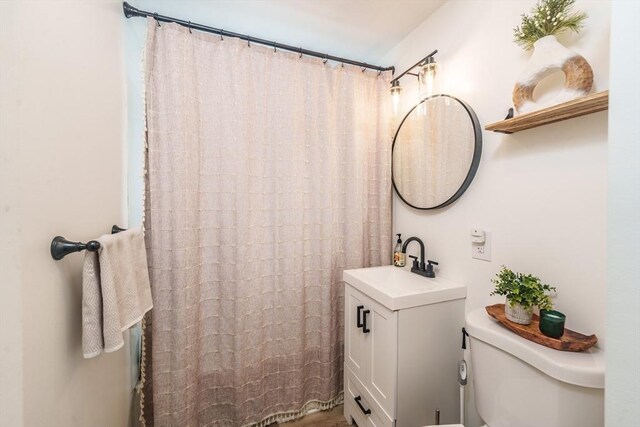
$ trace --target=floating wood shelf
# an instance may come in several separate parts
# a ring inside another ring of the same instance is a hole
[[[520,115],[513,118],[493,123],[485,126],[486,130],[509,134],[551,123],[557,122],[601,111],[608,110],[609,91],[607,90],[576,99],[560,104],[540,110]]]

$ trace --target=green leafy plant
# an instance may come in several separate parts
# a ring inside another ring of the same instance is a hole
[[[514,32],[515,42],[528,50],[532,49],[535,42],[541,38],[550,35],[555,35],[567,29],[577,33],[582,29],[583,22],[587,17],[586,12],[573,12],[572,10],[575,0],[542,0],[531,10],[530,15],[525,14],[521,15],[522,20],[520,26],[514,28]]]
[[[514,272],[503,265],[500,271],[496,274],[496,278],[491,280],[495,285],[495,290],[489,295],[501,295],[506,297],[510,301],[511,307],[517,302],[525,308],[531,308],[535,306],[542,310],[552,310],[552,304],[548,292],[555,291],[556,288],[541,282],[539,278],[529,274],[525,274]]]

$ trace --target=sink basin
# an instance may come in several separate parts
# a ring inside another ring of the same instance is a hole
[[[343,271],[343,280],[349,284],[391,310],[397,310],[458,299],[466,298],[466,286],[441,278],[427,278],[411,272],[407,269],[389,265],[385,266],[347,270]]]

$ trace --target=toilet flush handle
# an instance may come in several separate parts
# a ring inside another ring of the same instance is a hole
[[[466,346],[466,337],[470,336],[469,335],[464,327],[463,326],[461,331],[462,333],[462,345],[461,347],[464,351],[467,347]]]

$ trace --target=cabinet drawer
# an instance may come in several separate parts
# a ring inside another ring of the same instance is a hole
[[[394,421],[390,419],[382,408],[371,395],[349,368],[345,365],[344,384],[345,388],[344,397],[344,414],[348,421],[351,417],[357,423],[358,427],[394,427]]]

